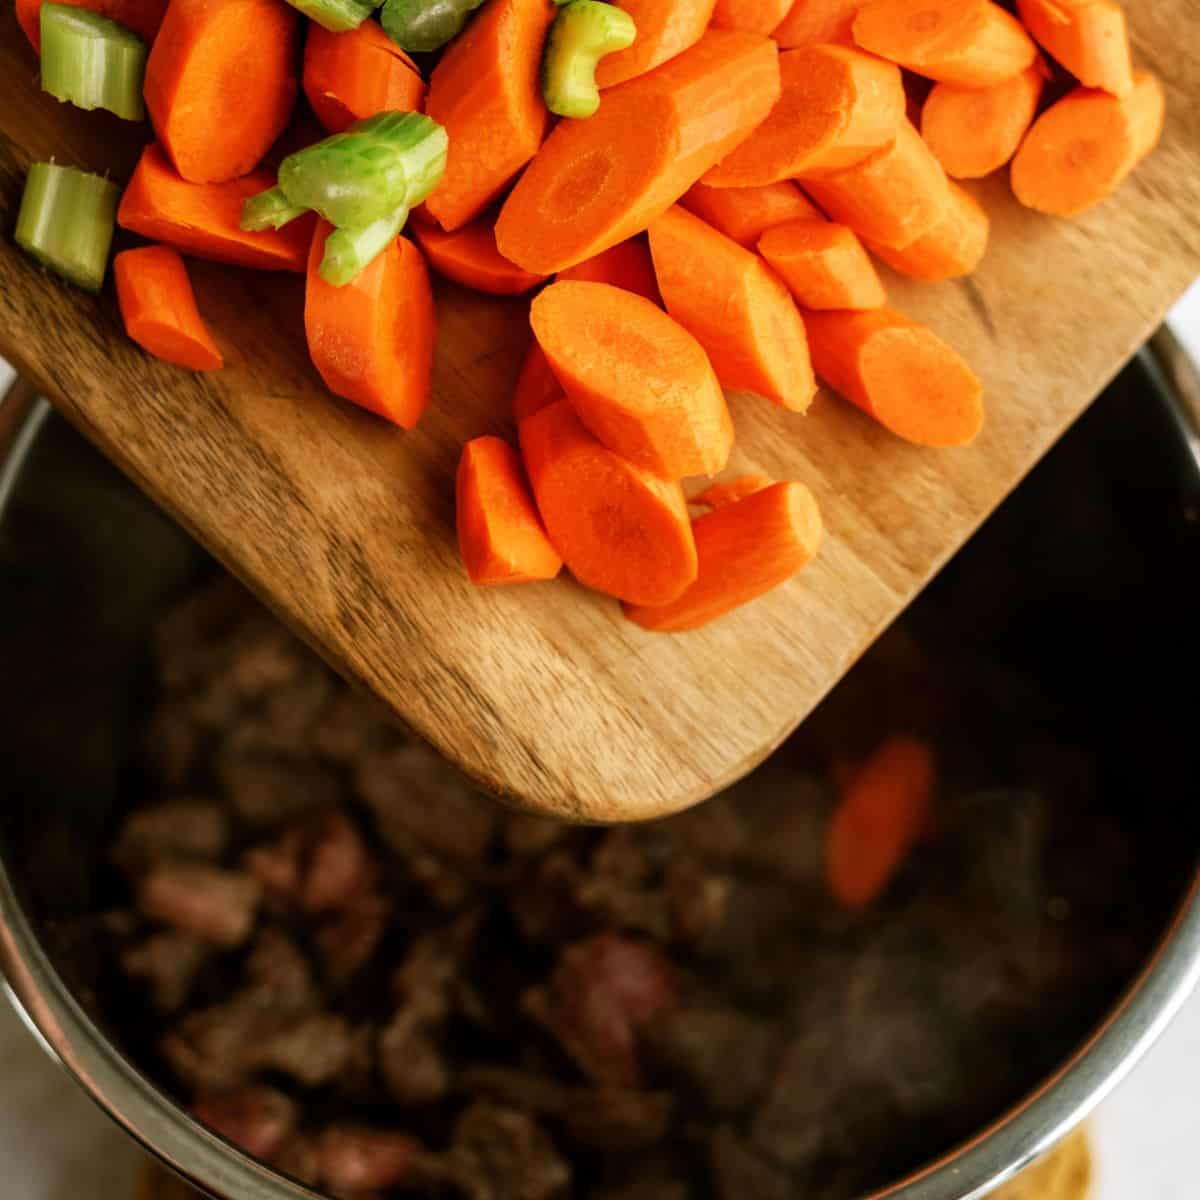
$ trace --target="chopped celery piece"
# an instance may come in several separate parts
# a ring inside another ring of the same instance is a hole
[[[479,7],[483,0],[386,0],[381,15],[381,22],[386,33],[405,50],[411,52],[426,52],[438,50],[447,44],[462,31],[471,12]]]
[[[247,199],[243,206],[240,221],[240,227],[247,232],[261,232],[267,230],[279,230],[309,210],[291,204],[281,188],[277,186]]]
[[[593,116],[600,105],[600,95],[595,80],[595,72],[599,59],[607,54],[628,48],[636,39],[636,25],[628,13],[612,4],[593,0],[570,0],[556,15],[547,42],[543,62],[543,95],[550,112],[566,117],[585,118]]]
[[[280,166],[278,182],[289,204],[316,211],[337,227],[360,230],[394,213],[398,207],[412,207],[421,202],[437,184],[444,173],[448,141],[445,130],[430,118],[414,113],[386,112],[357,123],[347,132],[333,136],[288,157]]]
[[[337,229],[327,237],[322,261],[319,270],[321,278],[334,287],[342,287],[348,284],[376,259],[402,231],[407,220],[409,211],[407,207],[402,208],[362,229]]]
[[[140,38],[114,21],[85,9],[57,3],[43,3],[40,10],[42,89],[58,99],[86,110],[105,109],[126,120],[144,121],[143,83],[148,49]]]
[[[347,32],[358,28],[374,11],[377,5],[367,0],[287,0],[293,7],[330,32]]]
[[[85,290],[98,292],[103,282],[115,226],[115,215],[120,193],[116,185],[108,180],[79,170],[50,163],[36,163],[29,169],[16,226],[15,239],[20,247],[44,265]]]

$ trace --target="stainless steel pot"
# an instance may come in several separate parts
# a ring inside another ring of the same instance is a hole
[[[5,668],[6,688],[21,711],[53,711],[54,745],[22,741],[22,721],[9,721],[0,736],[7,799],[0,820],[0,957],[9,996],[43,1046],[120,1126],[195,1186],[223,1200],[290,1200],[317,1195],[257,1163],[198,1125],[124,1057],[95,1014],[92,990],[104,968],[87,946],[61,944],[56,917],[87,907],[92,884],[86,860],[120,787],[111,734],[138,682],[134,665],[149,622],[166,597],[193,573],[202,554],[19,384],[0,407],[0,549],[54,583],[55,603]],[[1078,1052],[1021,1103],[941,1160],[879,1194],[874,1200],[975,1200],[1016,1174],[1078,1124],[1127,1075],[1200,983],[1200,876],[1187,865],[1178,880],[1184,897],[1151,957],[1101,1027],[1082,1034]],[[1173,339],[1162,332],[1116,386],[1135,398],[1106,432],[1153,482],[1157,519],[1185,531],[1200,518],[1200,387]],[[1146,656],[1160,656],[1159,669],[1180,685],[1159,718],[1195,743],[1198,667],[1191,641],[1164,655],[1163,628],[1151,631],[1146,622],[1120,630],[1122,638],[1146,638]],[[1130,589],[1159,589],[1163,626],[1172,627],[1171,588],[1195,597],[1200,554],[1162,565],[1158,578],[1130,578]],[[74,480],[71,498],[48,496],[21,522],[11,518],[29,481],[48,471]],[[1185,864],[1200,860],[1200,826],[1181,824]],[[1122,679],[1113,694],[1136,692],[1136,680]],[[1199,775],[1182,772],[1194,797]],[[21,589],[21,572],[0,587]]]

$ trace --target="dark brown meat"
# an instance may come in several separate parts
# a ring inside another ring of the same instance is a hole
[[[392,1189],[410,1184],[420,1176],[424,1150],[420,1143],[406,1133],[354,1125],[338,1125],[327,1128],[317,1141],[317,1175],[321,1183],[336,1196],[353,1196],[366,1192]]]
[[[571,1182],[572,1174],[569,1164],[558,1152],[550,1138],[532,1118],[524,1113],[477,1101],[466,1110],[455,1125],[452,1147],[447,1156],[447,1164],[454,1180],[472,1200],[549,1200],[566,1192]]]
[[[261,896],[259,884],[248,875],[198,863],[164,862],[154,867],[140,882],[137,893],[138,908],[146,917],[219,946],[230,947],[239,945],[247,939],[254,925]]]
[[[341,789],[336,776],[306,759],[264,755],[254,752],[227,751],[220,756],[216,765],[218,779],[227,800],[239,818],[252,828],[269,828],[281,825],[315,809],[337,806],[341,798]]]
[[[112,861],[123,870],[136,875],[165,860],[178,859],[216,860],[223,854],[229,843],[230,827],[227,813],[212,801],[196,799],[171,801],[133,812],[125,821],[111,854]]]
[[[266,1036],[253,1050],[252,1058],[257,1069],[276,1071],[289,1077],[304,1087],[314,1088],[334,1082],[352,1061],[356,1048],[354,1032],[344,1017],[337,1014],[319,1012],[300,1016]]]
[[[152,935],[120,952],[120,962],[127,975],[145,983],[154,1007],[160,1012],[166,1014],[174,1013],[187,1001],[198,975],[212,957],[214,950],[210,944],[190,934],[178,932],[161,932]]]
[[[273,1160],[296,1129],[300,1109],[295,1101],[275,1088],[254,1085],[233,1091],[203,1096],[193,1104],[191,1111],[195,1118],[251,1155],[263,1160]]]
[[[335,988],[344,987],[371,962],[394,914],[394,906],[389,899],[369,891],[354,900],[339,912],[334,914],[317,929],[314,935],[314,942],[324,978]]]
[[[308,1012],[318,1005],[320,998],[314,982],[309,960],[293,939],[280,929],[266,928],[258,935],[252,944],[245,962],[246,993],[264,1008],[279,1013]]]
[[[795,1184],[788,1174],[762,1157],[730,1128],[722,1127],[715,1130],[709,1139],[707,1156],[716,1200],[791,1200],[798,1193]]]

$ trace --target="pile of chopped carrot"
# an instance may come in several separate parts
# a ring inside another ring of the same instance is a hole
[[[644,0],[548,0],[483,0],[423,26],[414,5],[374,20],[370,0],[65,0],[116,25],[146,46],[141,93],[155,136],[125,189],[116,221],[152,245],[129,245],[115,259],[117,299],[130,337],[151,354],[190,370],[221,370],[225,357],[200,316],[183,256],[304,275],[306,344],[330,391],[406,429],[417,423],[429,400],[438,317],[429,271],[459,286],[529,304],[533,340],[511,400],[515,440],[481,436],[464,446],[457,481],[458,535],[466,574],[480,586],[554,579],[565,565],[579,583],[618,599],[628,620],[651,632],[696,629],[786,583],[819,553],[823,521],[806,486],[752,472],[721,479],[736,439],[725,391],[754,392],[790,415],[808,411],[820,381],[892,434],[921,447],[964,447],[984,426],[983,387],[971,368],[941,336],[888,306],[885,270],[932,283],[970,276],[987,252],[990,218],[966,184],[1008,167],[1016,200],[1039,213],[1073,217],[1108,197],[1160,140],[1166,103],[1158,80],[1134,67],[1123,9],[1110,0]],[[924,818],[933,774],[923,747],[890,742],[855,777],[829,839],[831,886],[849,905],[866,903],[894,869]],[[273,146],[293,123],[300,94],[331,138],[320,162],[364,156],[359,125],[383,114],[424,113],[422,160],[371,156],[370,172],[393,189],[383,207],[367,188],[349,198],[370,216],[349,230],[331,206],[298,198]],[[33,50],[51,49],[41,0],[14,0]],[[402,31],[444,28],[435,53]],[[880,836],[873,811],[906,811]]]

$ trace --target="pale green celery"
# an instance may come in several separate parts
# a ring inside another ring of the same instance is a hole
[[[292,6],[319,25],[331,32],[347,32],[358,28],[373,12],[376,6],[368,0],[288,0]]]
[[[260,232],[268,230],[279,230],[309,210],[291,204],[282,190],[277,186],[247,199],[243,206],[240,221],[240,227],[247,232]]]
[[[595,81],[597,63],[604,55],[628,48],[636,40],[636,27],[632,17],[615,5],[594,0],[571,0],[557,13],[548,38],[543,60],[543,96],[550,111],[558,115],[575,118],[588,118],[595,114],[600,104],[600,94]]]
[[[344,228],[333,231],[326,240],[324,254],[319,270],[320,277],[336,288],[346,286],[377,258],[402,231],[407,221],[410,209],[403,207],[361,229]]]
[[[86,110],[105,109],[126,120],[144,121],[143,85],[148,48],[140,38],[114,21],[82,8],[55,3],[43,3],[40,10],[42,88],[59,100]]]

